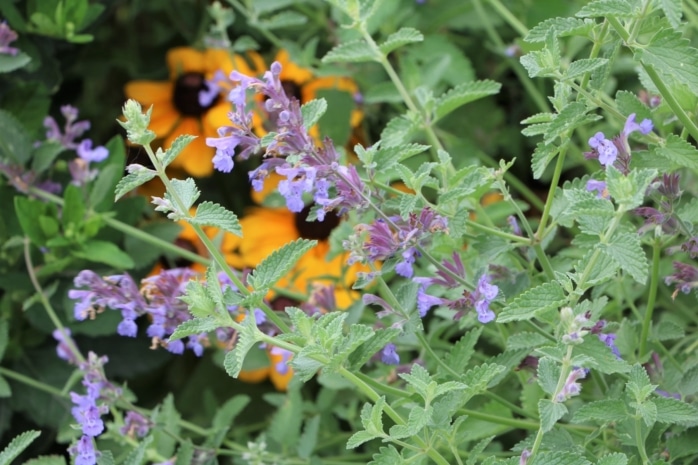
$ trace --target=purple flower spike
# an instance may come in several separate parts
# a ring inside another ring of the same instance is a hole
[[[95,450],[92,438],[86,435],[83,435],[74,446],[69,449],[69,454],[75,458],[75,465],[94,465],[97,463],[97,459],[100,454]]]
[[[400,362],[400,358],[396,351],[396,347],[393,343],[389,343],[380,351],[380,357],[382,362],[389,365],[398,365]]]
[[[598,152],[599,156],[598,158],[600,163],[605,167],[614,163],[618,155],[618,150],[614,143],[610,140],[606,139],[602,132],[598,132],[588,140],[590,146]]]

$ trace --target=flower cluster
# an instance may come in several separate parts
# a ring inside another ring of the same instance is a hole
[[[454,299],[450,299],[443,297],[436,297],[425,292],[431,286],[439,286],[445,289],[450,289],[458,287],[465,281],[465,270],[459,254],[454,252],[452,256],[452,263],[445,259],[442,263],[444,269],[437,269],[435,277],[417,277],[413,280],[420,285],[417,296],[417,306],[420,316],[424,317],[431,307],[441,305],[446,306],[457,311],[455,318],[460,319],[466,311],[474,308],[478,315],[478,321],[485,324],[494,320],[496,315],[490,308],[490,304],[497,296],[499,292],[499,287],[491,283],[491,277],[486,273],[481,275],[473,292],[464,291],[460,296]]]
[[[0,55],[4,54],[5,55],[15,56],[20,52],[17,48],[9,46],[10,43],[15,41],[18,37],[17,33],[11,29],[5,20],[0,23]]]
[[[195,276],[194,271],[184,268],[166,270],[143,280],[140,288],[128,274],[110,276],[103,278],[89,270],[84,270],[77,275],[74,281],[75,286],[88,288],[83,290],[74,289],[69,291],[68,296],[72,299],[78,300],[75,307],[75,319],[80,320],[94,316],[96,312],[102,311],[105,307],[121,311],[123,318],[116,329],[119,335],[135,338],[138,329],[135,320],[142,315],[149,315],[151,322],[147,329],[148,336],[152,338],[154,346],[161,345],[172,353],[181,354],[185,349],[185,344],[180,340],[165,342],[168,336],[172,334],[181,323],[191,318],[186,305],[180,298],[184,293],[187,282]],[[197,356],[202,356],[207,334],[189,335],[186,347],[192,350]]]
[[[579,395],[581,391],[581,385],[578,380],[585,378],[588,373],[588,370],[583,368],[573,368],[569,374],[561,390],[556,394],[555,399],[556,402],[563,402],[571,397]]]
[[[218,138],[206,138],[206,144],[217,149],[213,160],[216,170],[229,173],[234,167],[234,160],[244,160],[263,150],[263,161],[258,168],[248,174],[254,190],[261,191],[265,179],[272,171],[286,178],[279,183],[279,191],[285,198],[289,211],[300,212],[305,207],[304,194],[312,195],[313,201],[320,207],[317,211],[317,218],[322,222],[327,212],[337,209],[340,214],[347,210],[365,207],[366,201],[363,194],[365,187],[353,166],[343,166],[339,164],[339,156],[330,139],[325,139],[322,147],[317,147],[301,111],[300,102],[295,97],[287,95],[280,79],[282,68],[278,62],[274,62],[261,80],[233,71],[229,78],[239,84],[229,92],[229,99],[236,110],[228,114],[231,125],[218,128]],[[264,107],[275,132],[270,133],[262,139],[255,134],[252,127],[253,113],[247,110],[247,89],[256,91],[265,97]]]

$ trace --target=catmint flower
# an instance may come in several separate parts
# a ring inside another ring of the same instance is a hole
[[[678,293],[682,292],[686,294],[698,286],[698,269],[694,266],[678,262],[674,262],[673,265],[676,272],[666,277],[664,282],[668,285],[675,283],[676,287],[674,292],[671,298],[675,298]]]
[[[396,273],[401,276],[408,278],[411,278],[414,272],[413,265],[417,256],[419,256],[419,252],[413,247],[412,247],[402,252],[402,256],[403,260],[396,264],[395,269]]]
[[[591,192],[597,191],[597,198],[605,198],[607,199],[611,197],[608,191],[606,182],[592,179],[589,179],[586,184],[586,191]]]
[[[513,233],[518,236],[522,236],[522,232],[516,217],[510,214],[507,218],[507,222],[511,228]]]
[[[58,343],[56,350],[58,357],[73,365],[78,365],[78,357],[69,343],[68,344],[69,339],[72,343],[70,328],[63,328],[63,330],[58,329],[54,330],[52,334],[54,338]]]
[[[485,324],[492,321],[497,317],[489,307],[491,301],[497,297],[499,291],[499,287],[490,283],[490,277],[486,274],[484,274],[479,278],[476,290],[473,294],[475,308],[478,314],[478,319],[481,323]]]
[[[374,304],[379,306],[383,308],[383,310],[377,313],[378,318],[382,318],[388,315],[393,314],[397,314],[397,311],[389,304],[385,300],[378,296],[368,293],[367,293],[362,296],[362,303],[366,306]]]
[[[100,146],[93,148],[93,144],[92,140],[88,139],[84,139],[78,146],[76,150],[79,157],[84,160],[88,162],[100,162],[104,160],[108,157],[109,153],[107,149],[103,146]]]
[[[527,465],[528,459],[530,458],[531,454],[531,453],[528,449],[524,449],[521,454],[521,455],[519,459],[519,465]]]
[[[563,307],[560,311],[560,318],[562,323],[566,329],[566,333],[562,337],[562,342],[571,345],[581,344],[583,341],[583,337],[589,333],[589,330],[585,329],[589,321],[585,314],[574,315],[573,310],[569,307]]]
[[[84,434],[77,442],[77,443],[69,448],[69,453],[75,460],[75,465],[95,465],[100,454],[94,447],[93,438]]]
[[[610,348],[612,352],[616,357],[616,358],[621,359],[621,356],[618,348],[615,344],[615,340],[617,336],[615,333],[601,334],[601,333],[597,335],[601,341],[608,347]]]
[[[15,56],[19,53],[19,49],[9,46],[10,43],[18,39],[17,33],[10,28],[6,21],[2,21],[0,24],[0,55],[4,54],[5,55]]]
[[[145,437],[148,433],[152,425],[151,421],[141,414],[134,411],[128,411],[124,419],[124,426],[120,430],[121,434],[125,436],[141,438]]]
[[[432,280],[428,278],[414,278],[413,280],[418,283],[421,284],[418,290],[417,297],[417,307],[420,317],[425,317],[429,309],[430,309],[434,306],[445,304],[449,301],[445,299],[433,296],[426,293],[426,289],[428,282]]]
[[[638,131],[644,135],[649,134],[653,129],[653,122],[649,119],[645,119],[639,124],[635,122],[636,114],[632,112],[628,117],[625,123],[624,128],[622,133],[622,137],[627,138],[633,132]]]
[[[400,362],[400,358],[396,351],[396,346],[392,343],[387,343],[383,349],[381,349],[380,356],[382,362],[389,365],[398,365]]]
[[[589,139],[588,143],[598,154],[599,162],[605,167],[614,163],[618,155],[618,150],[614,143],[610,140],[606,139],[602,132],[598,132]]]
[[[67,149],[76,150],[79,144],[76,139],[82,136],[91,127],[90,122],[85,120],[81,121],[77,121],[78,115],[78,109],[69,105],[65,105],[60,108],[61,113],[66,121],[62,131],[56,121],[52,116],[47,116],[42,123],[47,130],[46,135],[47,140],[52,140],[57,142]]]
[[[289,351],[279,347],[274,346],[270,350],[271,355],[281,355],[281,360],[275,363],[275,369],[279,374],[284,375],[288,373],[289,367],[288,363],[293,354]]]
[[[586,377],[588,370],[581,368],[574,368],[570,373],[567,378],[564,385],[559,393],[555,397],[555,402],[563,402],[572,397],[580,394],[581,390],[581,384],[577,382],[578,380]]]

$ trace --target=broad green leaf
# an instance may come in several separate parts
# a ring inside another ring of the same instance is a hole
[[[574,79],[582,76],[587,73],[607,64],[608,60],[604,58],[597,58],[593,59],[582,59],[572,62],[567,70],[565,75],[565,79]]]
[[[554,451],[550,451],[542,452],[533,459],[532,463],[530,460],[528,465],[593,465],[581,454],[575,450],[558,450]]]
[[[55,218],[57,213],[52,205],[43,203],[37,200],[31,199],[21,196],[14,196],[15,212],[23,232],[28,236],[32,243],[38,246],[42,246],[50,236],[47,237],[46,228],[42,226],[42,220],[52,220],[57,230],[58,224]]]
[[[258,331],[252,318],[244,318],[242,325],[242,330],[238,332],[238,341],[232,351],[226,353],[224,361],[224,367],[229,376],[236,378],[239,374],[246,356],[249,351],[259,341],[258,336]]]
[[[580,366],[593,369],[605,374],[622,373],[626,373],[630,371],[631,367],[627,362],[615,356],[610,348],[595,336],[591,335],[587,335],[581,344],[574,346],[573,356],[584,356],[585,362],[580,364]]]
[[[165,198],[169,200],[181,216],[186,216],[188,212],[200,195],[200,192],[192,178],[188,178],[184,180],[171,179],[170,182],[173,192],[169,192],[165,193]],[[179,202],[175,202],[175,195],[183,204],[183,211],[179,211],[180,209]]]
[[[179,299],[187,303],[190,312],[194,317],[203,318],[214,315],[216,308],[216,304],[211,294],[210,285],[204,286],[199,280],[190,280],[186,286],[186,294]]]
[[[675,434],[667,438],[667,448],[673,461],[677,463],[678,459],[689,456],[698,456],[698,432],[698,428],[692,428],[680,434]]]
[[[285,245],[271,254],[262,261],[248,278],[248,283],[257,290],[267,290],[292,269],[300,258],[318,243],[314,240],[299,239]]]
[[[133,268],[134,263],[130,256],[121,250],[114,244],[110,242],[98,240],[90,240],[82,245],[82,250],[72,252],[74,256],[93,262],[106,264],[117,269],[128,269]]]
[[[305,421],[304,424],[303,432],[296,446],[296,448],[298,455],[301,459],[309,459],[317,444],[320,425],[321,416],[318,414]]]
[[[86,210],[81,189],[70,183],[66,188],[64,194],[64,207],[62,211],[62,224],[64,232],[68,233],[75,234],[82,223],[85,215],[85,210]]]
[[[616,422],[624,420],[630,416],[626,409],[624,402],[618,399],[605,399],[585,404],[575,411],[572,419],[572,423],[580,423],[589,421],[610,422]]]
[[[601,457],[597,463],[597,465],[628,465],[628,458],[625,454],[621,453],[612,453]]]
[[[380,58],[377,51],[372,49],[370,45],[363,39],[360,39],[349,42],[342,43],[336,46],[331,50],[322,58],[322,62],[326,63],[345,62],[355,62],[378,61]]]
[[[4,159],[10,161],[14,161],[16,164],[23,165],[29,160],[32,150],[32,143],[25,129],[15,117],[10,113],[4,110],[0,110],[0,160]]]
[[[582,232],[586,234],[595,235],[601,235],[609,227],[614,215],[614,208],[610,201],[605,199],[593,198],[575,203],[570,209],[569,214],[573,215],[576,219]]]
[[[501,83],[488,80],[483,81],[467,82],[459,85],[448,91],[437,99],[436,104],[434,121],[437,121],[458,108],[468,103],[478,100],[487,96],[497,94],[501,88]]]
[[[556,115],[552,113],[537,113],[537,114],[530,116],[521,121],[521,124],[528,124],[547,123],[551,122],[555,117]]]
[[[656,146],[653,153],[667,159],[678,167],[685,167],[691,169],[694,173],[698,173],[698,149],[694,146],[677,135],[673,134],[669,134],[666,139],[665,146]]]
[[[327,109],[327,101],[321,98],[312,100],[302,105],[301,110],[303,124],[306,129],[309,129],[317,123]]]
[[[684,84],[693,89],[698,88],[698,49],[690,46],[690,42],[682,37],[681,33],[670,28],[666,28],[659,31],[650,41],[649,45],[633,48],[635,58],[647,66],[651,66],[664,78],[670,82],[676,82]]]
[[[482,332],[482,326],[471,330],[460,338],[453,346],[451,350],[446,356],[444,361],[452,370],[458,373],[463,373],[465,370],[474,352],[474,347],[478,340]],[[446,375],[445,371],[439,365],[439,373]]]
[[[651,339],[661,341],[683,338],[685,335],[684,327],[674,322],[666,320],[662,320],[657,324],[652,326],[651,331]]]
[[[65,147],[53,140],[41,143],[39,147],[34,150],[32,157],[32,171],[39,174],[48,169],[53,163],[57,156],[65,150]]]
[[[412,137],[418,129],[417,124],[407,115],[401,115],[390,120],[383,130],[381,134],[382,148],[389,148],[409,143]]]
[[[140,440],[138,445],[135,449],[130,452],[123,463],[123,465],[141,465],[145,459],[146,455],[146,451],[148,447],[153,440],[153,436],[150,435]]]
[[[8,73],[15,70],[23,67],[27,65],[31,60],[30,56],[23,52],[20,52],[13,56],[4,54],[0,55],[0,73]]]
[[[350,369],[358,370],[366,363],[380,350],[387,344],[395,339],[401,331],[396,328],[388,328],[384,329],[376,330],[372,337],[360,345],[349,355],[348,360]]]
[[[193,461],[194,452],[194,448],[192,443],[190,439],[187,439],[180,444],[177,450],[176,459],[175,465],[190,465]]]
[[[636,412],[642,417],[643,421],[648,428],[653,426],[657,420],[657,407],[655,403],[651,401],[647,400],[641,403],[637,403],[635,406]]]
[[[681,24],[682,14],[682,4],[681,0],[660,0],[659,3],[660,8],[663,10],[667,18],[674,29],[679,29]]]
[[[40,456],[36,458],[27,461],[22,465],[66,465],[66,461],[64,457],[56,455],[51,455],[49,456]]]
[[[118,183],[115,190],[115,200],[119,199],[132,190],[141,185],[154,178],[157,174],[156,172],[140,165],[130,165],[126,168],[129,170],[129,174],[122,178]]]
[[[382,147],[372,153],[372,160],[380,169],[379,173],[390,174],[387,170],[392,167],[397,163],[405,160],[413,156],[424,152],[431,147],[427,145],[417,144],[400,144],[395,146],[383,148]]]
[[[417,435],[427,424],[430,420],[433,408],[431,406],[427,409],[415,405],[410,411],[406,425],[395,425],[390,428],[389,432],[390,436],[397,439],[401,439]]]
[[[168,149],[163,153],[159,151],[156,156],[160,161],[163,165],[163,167],[167,167],[182,151],[185,148],[197,137],[187,134],[178,136],[172,143]]]
[[[6,398],[11,397],[12,393],[11,387],[10,386],[6,379],[0,375],[0,398]]]
[[[564,108],[560,112],[550,124],[545,134],[544,143],[550,144],[560,136],[562,143],[566,142],[566,135],[570,134],[573,129],[597,120],[601,118],[599,115],[587,114],[589,110],[584,103],[574,102],[569,104]]]
[[[528,290],[511,301],[497,317],[497,321],[501,323],[511,321],[526,320],[534,318],[535,316],[548,310],[557,308],[564,304],[567,300],[564,292],[559,283],[553,281],[538,286]]]
[[[402,103],[402,97],[399,92],[391,81],[384,81],[384,82],[373,84],[368,88],[363,96],[365,103],[369,104],[386,102],[391,103]]]
[[[402,373],[398,375],[406,381],[410,388],[413,390],[426,400],[429,396],[428,389],[429,389],[429,385],[433,383],[435,388],[436,383],[432,379],[428,371],[418,364],[413,364],[412,368],[410,373]]]
[[[694,426],[698,425],[698,409],[692,405],[676,399],[664,397],[654,397],[652,400],[656,406],[657,410],[656,422],[676,424],[687,426]]]
[[[393,445],[388,446],[379,448],[379,453],[372,455],[373,460],[367,464],[369,465],[403,465],[406,461]]]
[[[549,395],[554,395],[560,375],[560,366],[551,357],[541,357],[539,361],[537,369],[537,379],[538,383],[545,393]]]
[[[367,431],[359,431],[354,434],[348,439],[346,447],[348,449],[353,449],[364,443],[369,441],[379,436],[377,436]]]
[[[544,336],[538,333],[528,332],[518,332],[509,336],[506,341],[506,348],[510,350],[527,349],[537,347],[550,342],[550,340]]]
[[[534,179],[540,179],[544,173],[546,168],[559,152],[560,147],[552,144],[545,144],[541,142],[536,145],[531,161]],[[541,133],[542,134],[547,130],[548,124]]]
[[[272,12],[292,5],[298,1],[296,0],[256,0],[255,2],[250,4],[250,8],[258,15]]]
[[[698,364],[685,372],[678,386],[678,391],[685,396],[692,395],[698,392]]]
[[[626,383],[626,390],[632,394],[637,402],[641,402],[648,398],[649,395],[656,389],[656,385],[651,384],[650,379],[644,367],[638,364],[632,365],[632,367],[628,376],[628,380]]]
[[[646,119],[651,119],[652,116],[651,111],[643,102],[639,100],[635,93],[623,90],[616,92],[615,98],[615,102],[618,109],[622,114],[627,115],[634,113],[637,115],[635,119],[638,123]]]
[[[32,443],[36,438],[40,436],[40,431],[31,430],[22,433],[15,437],[0,453],[0,465],[10,465],[14,459]]]
[[[623,174],[613,166],[608,166],[606,170],[606,181],[608,190],[611,196],[621,211],[627,211],[635,208],[641,205],[644,200],[646,190],[657,175],[657,170],[643,169],[636,169],[631,171],[627,176]]]
[[[286,448],[295,448],[298,444],[300,436],[303,417],[303,399],[300,393],[300,387],[290,387],[283,403],[270,420],[270,425],[266,432],[274,442]]]
[[[472,392],[477,393],[483,392],[493,385],[493,380],[497,379],[500,374],[506,371],[506,367],[495,363],[484,363],[470,369],[463,375],[462,380]]]
[[[638,14],[637,7],[637,2],[633,0],[595,0],[584,6],[576,15],[578,17],[600,17],[604,16],[633,17]]]
[[[300,13],[289,10],[282,11],[267,18],[257,21],[257,26],[262,29],[269,30],[300,26],[304,25],[307,21],[307,17]]]
[[[649,266],[645,251],[642,249],[641,242],[639,235],[633,231],[629,233],[617,233],[613,236],[608,244],[603,244],[601,251],[610,257],[627,273],[635,279],[638,283],[643,284],[646,282]]]
[[[203,318],[193,318],[178,325],[173,333],[169,336],[168,341],[174,341],[195,334],[207,333],[215,330],[221,327],[221,324],[216,317],[207,317]]]
[[[548,399],[541,399],[538,404],[538,408],[541,425],[541,429],[544,433],[552,430],[558,420],[562,418],[568,411],[567,407],[563,404],[558,402],[554,402]]]
[[[233,212],[218,204],[209,201],[205,201],[197,206],[196,215],[188,220],[191,224],[206,226],[214,226],[238,236],[242,236],[242,230],[237,217]]]
[[[424,40],[424,37],[420,31],[410,27],[403,27],[396,32],[390,35],[386,40],[386,41],[379,45],[379,48],[384,55],[387,55],[396,49],[410,43],[420,42]]]
[[[235,419],[245,408],[250,403],[251,399],[248,395],[236,395],[228,400],[221,406],[217,408],[215,415],[212,421],[212,425],[214,429],[228,427],[230,427]]]
[[[524,40],[527,42],[544,42],[552,29],[555,35],[559,37],[575,35],[587,36],[595,24],[591,21],[568,17],[557,17],[547,19],[530,29]]]

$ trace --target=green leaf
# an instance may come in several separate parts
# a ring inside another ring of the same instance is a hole
[[[195,216],[187,220],[192,224],[204,226],[214,226],[238,236],[242,236],[242,230],[237,217],[233,212],[218,204],[209,201],[205,201],[198,205]]]
[[[347,449],[352,449],[374,438],[385,436],[383,429],[382,416],[386,401],[385,397],[382,396],[376,400],[374,405],[367,403],[362,407],[361,414],[361,422],[365,431],[360,431],[351,436],[347,443]]]
[[[318,122],[327,109],[327,102],[324,98],[312,100],[302,105],[301,110],[303,125],[308,130]]]
[[[40,436],[40,431],[31,430],[22,433],[15,437],[0,453],[0,465],[10,465],[14,459],[32,443],[36,438]]]
[[[406,425],[395,425],[390,428],[389,433],[392,438],[401,439],[417,435],[427,424],[430,420],[432,411],[432,407],[425,409],[419,406],[414,406],[410,411],[407,423]]]
[[[599,115],[587,114],[589,110],[584,103],[577,102],[573,102],[564,107],[550,124],[545,134],[544,143],[550,144],[560,137],[562,144],[566,142],[567,136],[573,129],[597,120],[601,118]]]
[[[464,372],[474,352],[474,347],[478,340],[482,332],[482,326],[471,330],[460,338],[453,346],[451,350],[445,358],[445,364],[458,373]],[[445,374],[443,369],[439,366],[439,372]]]
[[[410,27],[403,27],[396,32],[390,35],[379,47],[383,55],[387,55],[396,49],[410,43],[420,42],[424,40],[424,37],[420,31]]]
[[[172,143],[168,149],[163,153],[159,151],[156,156],[160,161],[163,165],[163,167],[167,167],[182,151],[185,148],[196,138],[196,136],[185,134],[178,136]]]
[[[175,465],[190,465],[193,461],[194,451],[195,453],[194,447],[190,439],[186,439],[185,441],[180,444],[177,450],[176,459]]]
[[[187,303],[190,312],[194,317],[203,318],[214,315],[216,311],[216,304],[211,294],[210,285],[203,286],[203,283],[197,280],[190,280],[186,286],[186,294],[179,299]]]
[[[698,49],[690,46],[690,42],[682,37],[681,33],[669,28],[658,31],[647,46],[633,48],[635,58],[645,65],[653,67],[657,73],[670,82],[676,82],[684,84],[693,89],[698,88]]]
[[[677,167],[685,167],[691,169],[694,173],[698,173],[698,150],[694,146],[677,135],[673,134],[669,134],[666,139],[665,146],[656,146],[653,153],[669,160]]]
[[[62,225],[65,232],[67,232],[72,229],[72,233],[76,233],[78,228],[82,224],[85,214],[85,206],[82,195],[81,189],[70,183],[66,188],[64,194],[64,207],[62,211]]]
[[[682,4],[681,0],[659,0],[659,6],[664,12],[671,25],[675,29],[679,29],[681,24],[682,14]]]
[[[569,209],[568,213],[576,218],[580,228],[583,233],[597,236],[603,234],[609,226],[612,221],[614,214],[614,209],[612,203],[605,199],[594,198],[582,200],[573,204]]]
[[[593,465],[585,457],[576,450],[570,451],[565,450],[561,451],[550,451],[542,452],[536,456],[532,463],[529,465]],[[565,442],[565,446],[569,443]]]
[[[279,29],[284,28],[304,25],[307,21],[307,17],[300,13],[288,10],[287,11],[283,11],[262,20],[257,21],[257,26],[262,29],[267,30]]]
[[[593,59],[582,59],[572,62],[567,70],[565,75],[565,79],[574,79],[594,70],[598,68],[607,64],[608,60],[604,58],[597,58]]]
[[[442,95],[436,100],[435,117],[434,121],[437,121],[458,108],[468,103],[478,100],[487,96],[496,94],[500,91],[501,87],[500,83],[488,80],[482,80],[484,81],[466,82],[461,84],[451,89]]]
[[[56,455],[51,455],[49,456],[40,456],[36,458],[27,461],[22,465],[66,465],[66,461],[64,457]]]
[[[365,40],[361,39],[343,43],[336,46],[325,55],[322,59],[322,63],[354,62],[379,61],[380,58],[375,50],[374,51]]]
[[[206,317],[204,318],[193,318],[182,323],[178,326],[168,339],[169,342],[184,338],[193,334],[207,333],[216,330],[223,325],[214,317]]]
[[[561,147],[551,144],[538,143],[534,151],[531,161],[534,179],[540,179],[544,173],[545,170],[558,153]]]
[[[638,13],[637,6],[637,2],[626,0],[595,0],[584,6],[576,15],[578,17],[597,17],[606,16],[629,17],[635,17]]]
[[[592,21],[568,17],[558,17],[547,19],[530,29],[524,40],[527,42],[544,42],[551,29],[557,37],[575,35],[587,36],[592,30],[594,25]]]
[[[676,463],[677,459],[692,455],[695,457],[698,452],[698,428],[692,428],[680,434],[674,434],[667,438],[667,448],[672,459]]]
[[[250,403],[251,399],[248,395],[236,395],[229,399],[221,406],[217,408],[215,415],[212,421],[212,428],[217,429],[231,426],[234,420],[245,408]]]
[[[115,189],[115,200],[119,199],[132,190],[141,185],[154,178],[157,173],[140,165],[129,165],[127,168],[130,172],[118,182]]]
[[[183,217],[186,217],[190,209],[198,198],[200,194],[200,192],[192,178],[188,178],[184,180],[174,179],[169,180],[173,191],[173,194],[168,193],[170,192],[165,193],[165,198],[170,201],[179,215]],[[182,212],[180,210],[179,202],[175,201],[174,195],[184,204]]]
[[[38,246],[44,245],[48,238],[44,228],[41,223],[43,219],[54,221],[57,230],[58,226],[55,217],[57,213],[54,207],[36,200],[21,196],[15,196],[14,199],[16,214],[23,232],[29,237],[32,243]]]
[[[621,373],[626,373],[631,370],[631,366],[625,361],[615,356],[610,347],[604,344],[597,336],[587,335],[581,344],[574,346],[573,356],[584,356],[585,361],[579,365],[586,368],[590,368],[606,374]]]
[[[657,410],[656,422],[665,423],[677,424],[685,426],[694,426],[698,425],[698,409],[692,405],[676,399],[664,397],[654,397],[652,400],[656,406]]]
[[[628,465],[628,458],[625,454],[621,453],[613,453],[611,454],[605,455],[598,460],[597,465]]]
[[[52,165],[57,156],[66,149],[60,144],[54,141],[44,141],[39,147],[34,150],[32,157],[32,170],[37,174],[43,173],[46,170]]]
[[[376,330],[372,337],[357,347],[348,358],[349,364],[349,368],[357,370],[370,360],[373,356],[387,344],[395,339],[401,331],[397,328],[387,328]]]
[[[615,102],[620,112],[624,115],[636,114],[635,120],[639,122],[645,119],[651,119],[652,115],[651,110],[637,97],[635,93],[623,90],[616,92]]]
[[[11,387],[10,386],[6,379],[0,375],[0,398],[6,398],[11,397],[12,393]]]
[[[9,322],[5,319],[0,319],[0,362],[4,358],[5,351],[9,342]]]
[[[314,240],[299,239],[283,246],[282,248],[275,251],[260,263],[248,278],[248,283],[256,290],[267,290],[291,270],[300,258],[318,243]]]
[[[605,399],[599,401],[591,402],[583,405],[575,411],[572,419],[572,423],[581,423],[591,421],[596,421],[604,423],[613,422],[618,422],[624,420],[630,416],[626,409],[624,401],[616,399]]]
[[[554,402],[548,399],[539,399],[538,407],[541,425],[541,429],[544,433],[552,430],[558,420],[562,418],[568,411],[567,407],[562,403]]]
[[[537,347],[549,342],[549,339],[539,333],[527,332],[520,332],[515,334],[511,334],[506,341],[506,348],[509,350],[528,349]]]
[[[82,250],[72,252],[74,256],[93,262],[106,264],[120,270],[134,268],[134,263],[130,256],[121,250],[113,243],[99,240],[98,240],[90,240],[82,245]]]
[[[606,179],[608,191],[618,206],[619,210],[624,211],[629,211],[641,205],[644,200],[646,190],[657,175],[657,170],[643,169],[637,169],[633,170],[626,176],[612,166],[608,166],[606,170]]]
[[[647,277],[649,268],[649,264],[645,253],[641,245],[641,241],[639,235],[633,231],[629,233],[617,233],[613,236],[608,244],[603,244],[601,250],[615,261],[621,268],[640,284],[645,284]]]
[[[299,458],[307,460],[311,455],[317,444],[318,437],[321,417],[320,415],[316,415],[305,421],[303,431],[303,432],[296,446],[296,448]]]
[[[300,386],[291,386],[283,403],[271,419],[269,427],[267,431],[270,438],[283,447],[288,449],[296,447],[299,439],[303,416],[303,399],[300,393]]]
[[[468,387],[471,392],[476,393],[481,393],[488,389],[499,376],[502,373],[506,370],[506,367],[495,363],[484,363],[470,369],[463,375],[462,380]]]
[[[380,448],[378,453],[372,456],[373,460],[367,465],[403,465],[406,461],[393,445],[388,445],[390,446]]]
[[[389,103],[402,103],[402,97],[391,81],[384,81],[384,82],[373,84],[368,88],[363,96],[365,103],[369,104],[386,102]]]
[[[257,329],[253,318],[248,317],[243,320],[242,325],[242,329],[238,334],[238,341],[233,350],[226,354],[224,360],[224,368],[230,377],[237,378],[242,367],[245,358],[247,354],[259,340],[258,329]]]
[[[123,465],[141,465],[145,459],[146,451],[153,439],[152,435],[149,435],[139,441],[137,448],[131,451],[123,463]]]
[[[30,158],[32,151],[32,142],[24,127],[20,123],[12,114],[4,110],[0,110],[0,159],[12,160],[19,165],[24,165]]]
[[[537,315],[546,311],[557,308],[565,303],[567,299],[563,290],[559,283],[552,281],[528,290],[511,301],[497,317],[497,321],[501,323],[511,321],[515,321],[532,319]]]
[[[656,389],[656,385],[652,385],[649,377],[644,367],[638,364],[634,364],[631,369],[626,384],[626,390],[634,396],[636,402],[642,402],[646,400],[652,392]]]
[[[31,60],[30,56],[25,53],[20,51],[20,52],[13,56],[4,54],[0,55],[0,73],[8,73],[15,70],[23,67],[27,65]]]
[[[386,125],[381,134],[382,148],[388,148],[395,147],[400,145],[409,143],[411,138],[416,132],[419,129],[416,123],[406,115],[402,115],[393,118]]]
[[[350,437],[347,442],[346,449],[353,449],[366,442],[367,442],[379,436],[377,436],[372,434],[367,431],[359,431]]]
[[[555,392],[560,374],[560,367],[554,360],[549,357],[543,357],[539,359],[537,371],[537,379],[538,383],[546,394],[553,395]]]

